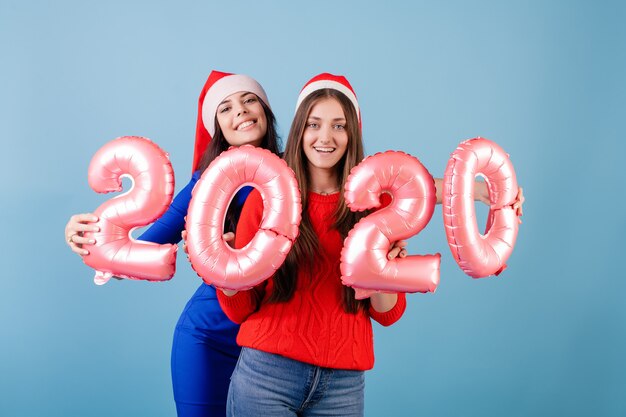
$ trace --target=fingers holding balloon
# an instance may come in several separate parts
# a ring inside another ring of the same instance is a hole
[[[83,233],[90,232],[95,232],[99,231],[99,227],[93,223],[98,222],[98,217],[90,213],[73,215],[69,220],[65,228],[65,235],[66,241],[71,250],[81,256],[88,255],[89,251],[83,248],[83,245],[88,244],[94,244],[95,240],[91,238],[85,238]]]
[[[515,210],[517,217],[518,215],[518,220],[521,225],[522,221],[519,217],[523,216],[523,204],[525,200],[523,193],[523,188],[519,186],[517,195],[516,200],[513,205],[513,209]]]
[[[79,244],[78,241],[82,236],[78,233],[70,230],[66,232],[66,242],[72,251],[73,252],[81,256],[87,255],[89,252],[85,249],[82,248],[82,244]]]
[[[190,261],[188,249],[187,244],[187,231],[185,230],[183,230],[181,234],[183,240],[183,244],[182,244],[185,255],[186,254],[188,261]]]
[[[82,233],[77,233],[72,236],[72,243],[73,243],[78,247],[82,248],[83,246],[81,245],[92,245],[96,243],[95,239],[82,236]],[[89,252],[85,249],[82,250],[88,253]]]
[[[226,232],[228,233],[224,233],[222,237],[224,241],[232,247],[234,247],[235,239],[235,234],[232,232]]]
[[[394,259],[397,257],[401,258],[405,258],[407,255],[406,247],[407,243],[405,240],[400,240],[393,243],[388,254],[388,258],[389,260]]]

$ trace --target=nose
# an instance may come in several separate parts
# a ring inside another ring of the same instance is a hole
[[[320,131],[318,139],[321,143],[327,144],[331,142],[332,136],[332,129],[328,127],[323,127],[325,128],[320,129]]]
[[[238,107],[236,107],[237,116],[240,116],[244,114],[248,113],[248,111],[244,103],[240,103],[239,102]]]

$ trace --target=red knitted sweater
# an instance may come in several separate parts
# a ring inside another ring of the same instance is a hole
[[[356,370],[367,370],[373,367],[374,361],[372,328],[370,318],[385,326],[391,325],[401,317],[406,307],[405,294],[398,294],[398,302],[390,311],[383,313],[376,312],[373,308],[353,314],[346,313],[342,305],[342,288],[339,265],[343,241],[338,231],[332,229],[333,215],[339,199],[339,193],[327,196],[310,193],[308,210],[311,221],[320,243],[320,250],[327,256],[320,256],[311,272],[300,267],[295,295],[288,302],[272,303],[267,302],[273,288],[273,279],[267,280],[251,290],[239,292],[230,298],[217,290],[219,302],[227,316],[233,321],[241,324],[237,340],[239,345],[277,354],[321,367]],[[237,229],[235,245],[239,249],[249,242],[257,231],[262,217],[263,205],[260,193],[254,189],[244,205]]]

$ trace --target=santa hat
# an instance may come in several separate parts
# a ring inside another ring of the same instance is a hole
[[[355,92],[349,82],[344,76],[327,73],[322,73],[309,80],[302,89],[298,97],[296,105],[296,112],[303,100],[315,91],[323,89],[333,89],[345,94],[352,103],[355,109],[359,122],[359,126],[361,122],[360,110]]]
[[[192,172],[197,170],[202,156],[212,137],[215,133],[215,117],[218,106],[224,99],[232,94],[239,92],[251,92],[257,95],[269,108],[269,102],[266,93],[260,84],[249,76],[237,74],[233,74],[216,71],[212,71],[209,76],[200,94],[198,104],[198,113]]]

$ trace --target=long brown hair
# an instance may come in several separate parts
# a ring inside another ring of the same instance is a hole
[[[217,120],[217,116],[214,117],[215,133],[212,138],[202,156],[198,166],[198,170],[203,173],[213,160],[219,156],[222,152],[227,150],[231,146],[226,139]],[[276,119],[271,109],[258,97],[264,111],[267,121],[267,130],[259,147],[269,150],[275,154],[279,155],[280,151],[280,138],[277,133],[276,124]],[[241,207],[235,204],[231,204],[227,212],[225,219],[224,232],[235,232],[238,218],[241,211]]]
[[[362,137],[357,114],[353,104],[344,94],[334,89],[321,89],[312,93],[304,99],[298,108],[294,117],[288,137],[284,157],[285,161],[295,173],[300,188],[302,203],[302,219],[299,229],[299,234],[285,262],[274,276],[274,289],[269,299],[270,302],[283,302],[291,299],[295,291],[299,268],[312,269],[314,259],[319,256],[319,241],[313,229],[308,212],[308,193],[310,189],[310,174],[308,168],[307,158],[304,152],[303,135],[311,109],[316,104],[321,100],[330,98],[338,101],[342,107],[346,120],[348,143],[345,154],[336,166],[339,189],[343,190],[345,182],[352,168],[362,161],[364,155]],[[340,192],[339,202],[334,215],[335,221],[333,226],[344,239],[356,223],[365,214],[352,212],[346,205],[342,192]],[[342,296],[344,311],[355,314],[360,309],[365,309],[369,307],[369,300],[356,301],[353,288],[344,286]]]

